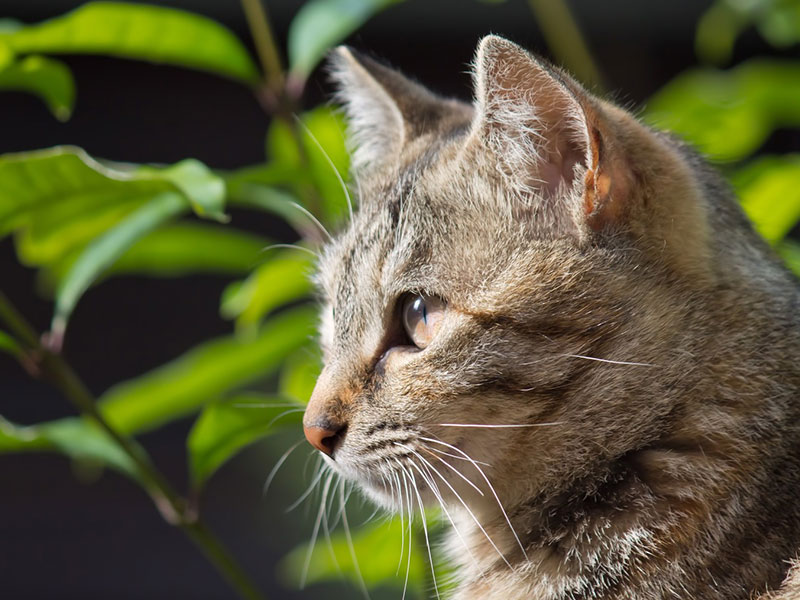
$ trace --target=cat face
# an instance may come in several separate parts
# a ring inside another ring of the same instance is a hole
[[[710,285],[713,278],[707,259],[705,219],[692,177],[671,143],[644,128],[623,112],[589,96],[578,85],[500,37],[484,38],[476,60],[476,105],[442,99],[375,62],[341,49],[334,63],[351,129],[360,208],[347,229],[325,248],[316,279],[324,300],[321,334],[325,365],[303,420],[307,436],[340,474],[359,483],[377,502],[399,509],[411,500],[398,494],[407,485],[420,492],[420,502],[462,505],[476,511],[505,502],[554,493],[595,465],[659,435],[676,404],[667,396],[642,396],[638,383],[660,362],[670,343],[663,331],[679,331],[686,290]]]

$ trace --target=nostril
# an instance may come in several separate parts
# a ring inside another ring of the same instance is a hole
[[[304,426],[304,432],[307,439],[312,446],[331,457],[336,447],[341,441],[347,426],[332,426],[327,423],[328,427],[308,426]]]

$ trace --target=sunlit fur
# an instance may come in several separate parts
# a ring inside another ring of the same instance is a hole
[[[453,529],[448,554],[459,565],[457,599],[746,599],[780,585],[800,543],[800,337],[797,284],[752,229],[725,185],[692,151],[665,134],[654,132],[620,109],[590,96],[569,78],[499,37],[484,38],[475,61],[475,107],[439,98],[384,66],[342,49],[334,59],[334,73],[357,146],[358,209],[349,225],[324,250],[316,277],[324,302],[321,335],[325,365],[306,414],[305,425],[347,425],[329,466],[377,502],[407,517],[419,504],[444,505]],[[422,351],[399,342],[397,301],[406,293],[434,294],[449,303],[443,325],[428,347]]]

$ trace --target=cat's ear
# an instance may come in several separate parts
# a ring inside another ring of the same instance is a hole
[[[332,78],[337,88],[337,99],[344,107],[347,119],[354,171],[359,172],[393,163],[407,144],[426,133],[435,131],[438,122],[456,111],[469,116],[471,109],[463,103],[444,99],[396,71],[350,48],[342,46],[332,51],[330,59]]]
[[[551,214],[549,221],[562,225],[562,229],[587,226],[598,230],[614,214],[616,204],[626,192],[626,177],[606,151],[602,130],[602,121],[586,92],[568,76],[535,58],[524,49],[501,37],[491,35],[482,39],[477,50],[474,73],[477,114],[473,124],[472,141],[488,145],[499,161],[508,183],[524,200],[544,204],[538,208]]]

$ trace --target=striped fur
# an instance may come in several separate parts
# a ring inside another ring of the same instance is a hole
[[[334,57],[334,73],[352,129],[360,206],[350,224],[324,249],[316,279],[324,301],[321,335],[325,366],[305,416],[306,426],[340,421],[347,429],[329,464],[341,475],[358,483],[375,501],[394,511],[411,512],[411,482],[425,504],[443,504],[454,526],[447,552],[458,567],[458,600],[666,599],[743,600],[779,588],[800,545],[800,319],[797,284],[750,226],[724,182],[689,149],[666,134],[651,131],[622,110],[588,94],[569,77],[500,37],[483,39],[475,63],[476,99],[473,106],[440,98],[372,60],[342,48]],[[444,325],[423,352],[404,344],[397,300],[408,292],[437,295],[449,303]],[[763,598],[798,599],[797,582]]]

